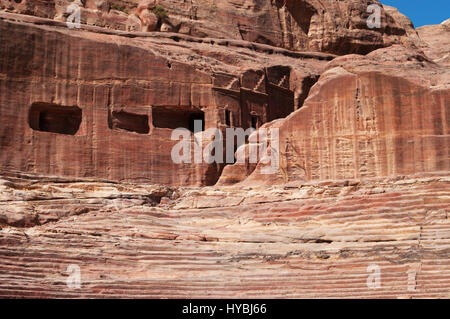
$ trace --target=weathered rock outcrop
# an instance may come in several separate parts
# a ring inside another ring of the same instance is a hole
[[[196,36],[210,36],[244,40],[268,44],[293,50],[306,50],[328,52],[338,54],[358,53],[365,54],[375,49],[397,43],[414,46],[418,41],[409,35],[416,33],[413,26],[404,22],[404,15],[400,21],[395,20],[396,14],[384,9],[378,1],[372,0],[357,1],[279,0],[224,1],[200,0],[187,2],[182,0],[176,1],[167,1],[161,0],[161,4],[167,7],[174,17],[181,21],[183,31]],[[367,24],[367,19],[370,15],[367,8],[372,4],[380,5],[381,23],[380,28],[370,29]]]
[[[158,26],[158,18],[151,10],[156,7],[157,3],[156,2],[158,1],[154,0],[148,0],[144,1],[141,1],[137,9],[137,14],[140,19],[142,26],[141,30],[145,32],[147,32],[156,31]]]
[[[412,36],[416,32],[406,17],[389,7],[384,8],[377,0],[350,0],[342,1],[328,0],[324,1],[312,0],[244,0],[233,1],[195,0],[160,0],[160,4],[169,10],[170,17],[164,25],[163,30],[201,37],[236,39],[262,43],[297,51],[318,51],[339,54],[347,54],[352,53],[365,54],[379,48],[389,46],[395,43],[411,46],[418,46],[418,39]],[[88,1],[79,4],[82,8],[82,23],[122,30],[134,30],[153,31],[157,29],[155,17],[146,7],[154,5],[155,1]],[[24,0],[18,4],[13,1],[1,0],[0,7],[9,11],[49,18],[61,19],[66,14],[65,10],[72,1],[34,1]],[[370,29],[366,23],[371,11],[367,9],[372,4],[379,5],[381,27]],[[157,28],[163,27],[161,22]],[[136,20],[137,15],[141,18]]]
[[[316,85],[312,88],[303,108],[295,112],[285,119],[267,125],[272,128],[279,128],[280,136],[279,156],[280,160],[277,180],[273,175],[261,175],[261,164],[245,182],[251,184],[261,182],[272,184],[276,182],[282,183],[329,179],[357,178],[409,174],[431,171],[450,171],[450,70],[434,63],[420,52],[406,49],[400,45],[375,51],[366,56],[350,55],[338,58],[330,62]],[[227,175],[232,175],[234,182],[246,178],[242,173],[237,180],[236,171],[244,171],[239,167],[225,169],[220,183],[228,184],[230,179]]]
[[[435,62],[443,65],[450,66],[450,19],[449,19],[438,25],[423,26],[417,29],[418,32],[422,40],[427,43],[422,48],[428,57],[429,56]]]

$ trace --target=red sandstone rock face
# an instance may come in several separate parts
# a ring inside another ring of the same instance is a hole
[[[155,14],[152,13],[151,10],[156,7],[158,1],[154,0],[144,0],[146,1],[141,1],[137,9],[137,14],[141,21],[142,27],[142,31],[147,32],[156,31],[158,26],[158,19]]]
[[[301,105],[311,85],[303,85],[303,79],[314,79],[333,56],[321,54],[303,54],[240,42],[218,42],[212,49],[208,39],[204,45],[191,38],[149,37],[130,39],[119,34],[108,35],[69,29],[62,23],[53,27],[32,25],[46,21],[5,14],[0,22],[3,58],[0,63],[2,100],[0,116],[5,123],[1,129],[0,144],[4,151],[0,154],[3,168],[61,176],[94,177],[115,180],[136,181],[174,185],[215,185],[224,165],[194,164],[175,164],[171,156],[171,150],[178,141],[171,141],[172,130],[181,127],[189,129],[193,118],[204,118],[205,128],[233,126],[247,128],[251,126],[252,116],[256,116],[261,124],[287,115]],[[22,19],[26,22],[11,22],[7,18]],[[181,40],[186,43],[177,49]]]
[[[209,183],[202,178],[207,167],[182,167],[187,174],[179,175],[169,154],[174,142],[170,141],[171,130],[152,126],[150,137],[139,121],[144,121],[148,129],[153,120],[150,106],[169,106],[178,107],[186,112],[209,104],[208,99],[202,92],[211,87],[211,77],[186,65],[173,63],[169,69],[167,59],[153,55],[150,51],[122,43],[100,37],[93,34],[82,37],[71,37],[67,31],[59,33],[47,28],[31,28],[26,25],[0,22],[2,42],[1,55],[10,57],[1,61],[1,73],[7,77],[1,79],[2,106],[0,111],[3,123],[1,137],[3,167],[40,172],[61,176],[94,176],[118,180],[165,181],[169,184],[186,184]],[[69,124],[74,126],[70,133],[51,126],[65,118],[74,118],[71,107],[80,109],[81,122]],[[33,107],[42,108],[33,113]]]
[[[347,1],[285,0],[220,1],[202,0],[186,4],[185,1],[167,1],[161,0],[161,4],[169,8],[170,13],[194,20],[188,25],[184,26],[184,32],[198,36],[208,36],[243,39],[249,41],[269,44],[294,50],[307,50],[329,52],[338,54],[355,53],[367,53],[375,49],[397,43],[411,45],[416,42],[409,34],[415,33],[413,27],[397,20],[389,11],[382,9],[381,14],[382,25],[380,29],[369,29],[366,22],[369,15],[366,10],[370,4],[380,4],[374,0],[355,1]]]
[[[422,28],[420,39],[408,20],[394,8],[384,7],[381,30],[368,30],[365,22],[367,5],[376,1],[160,1],[172,14],[164,29],[179,33],[141,32],[143,18],[135,14],[139,1],[86,1],[82,10],[82,29],[69,30],[64,22],[65,1],[24,1],[19,5],[0,0],[0,8],[39,17],[0,12],[0,297],[239,297],[243,298],[356,297],[449,297],[449,269],[450,73],[443,50],[435,46],[441,27]],[[192,119],[204,118],[205,128],[252,127],[267,128],[269,135],[258,141],[256,132],[235,153],[247,160],[244,164],[175,164],[171,158],[173,128],[190,128]],[[279,169],[272,175],[261,174],[262,163],[248,163],[250,147],[269,139],[279,129]],[[73,263],[81,267],[81,290],[74,290],[66,285],[67,267]],[[375,264],[381,268],[381,288],[367,287],[368,267]],[[372,52],[366,56],[300,52],[304,49],[342,54]],[[154,1],[140,4],[147,15]],[[178,187],[211,185],[215,187]]]
[[[450,171],[450,128],[449,124],[450,100],[450,70],[434,63],[419,52],[408,50],[400,46],[394,46],[390,48],[377,50],[366,56],[351,55],[338,58],[330,62],[316,85],[311,89],[309,97],[302,108],[285,119],[269,124],[268,127],[280,129],[280,165],[277,176],[260,174],[263,164],[255,170],[243,170],[238,163],[235,168],[226,168],[218,184],[228,184],[232,181],[241,181],[247,176],[243,173],[253,173],[245,182],[250,185],[261,182],[272,184],[276,181],[283,183],[330,179],[358,178],[407,174],[430,171]],[[238,179],[235,172],[240,172]]]
[[[412,25],[407,18],[391,7],[384,7],[376,0],[356,1],[352,0],[340,1],[328,0],[324,1],[312,0],[259,0],[219,1],[205,0],[189,1],[181,0],[171,1],[161,0],[160,4],[168,9],[170,18],[163,29],[172,32],[178,32],[199,37],[209,37],[244,40],[272,45],[298,51],[318,51],[339,54],[357,53],[364,54],[379,48],[398,43],[410,46],[418,46],[420,42]],[[155,16],[146,7],[153,7],[156,1],[102,1],[98,3],[87,1],[82,7],[82,22],[89,24],[121,30],[156,31]],[[65,10],[70,1],[25,1],[20,4],[3,0],[1,7],[14,12],[64,20]],[[366,9],[372,4],[381,5],[381,28],[371,29],[366,25],[369,14]],[[140,17],[141,27],[137,26],[135,21],[136,14]]]
[[[34,26],[30,23],[46,23],[35,18],[20,23],[7,21],[10,15],[5,15],[2,23],[5,58],[2,66],[4,94],[3,118],[9,118],[2,137],[4,168],[62,176],[93,177],[174,185],[212,185],[223,175],[219,184],[237,183],[253,173],[255,165],[227,167],[222,175],[223,164],[174,164],[170,151],[177,142],[170,140],[172,130],[178,127],[190,128],[192,118],[205,118],[205,128],[241,127],[245,129],[283,118],[302,106],[306,97],[331,56],[285,51],[268,46],[212,39],[201,40],[184,36],[142,35],[132,40],[113,32],[108,36],[76,30],[68,32],[64,23],[52,28]],[[331,63],[302,110],[275,125],[281,129],[281,166],[277,178],[258,176],[258,169],[247,182],[252,183],[261,180],[284,182],[329,178],[350,178],[368,176],[385,176],[448,169],[448,129],[446,113],[448,108],[448,70],[442,69],[416,50],[394,46],[374,51],[366,57],[353,55],[341,57]],[[383,119],[388,109],[399,108],[393,115],[401,121],[406,111],[401,105],[412,103],[414,118],[409,119],[407,135],[401,123],[387,126]],[[402,159],[405,149],[414,153],[423,152],[421,159]],[[436,130],[422,134],[423,124],[418,119],[430,121]],[[343,132],[336,134],[335,118],[347,119],[339,122]],[[406,101],[399,97],[398,90],[410,92]],[[335,109],[337,101],[347,101],[340,109]],[[54,61],[61,54],[68,56],[68,60]],[[386,136],[397,129],[398,135]],[[10,115],[10,109],[22,110]],[[381,98],[373,102],[373,94]],[[16,90],[26,93],[18,96]],[[427,116],[425,110],[434,110]],[[364,152],[359,149],[366,144]]]
[[[47,18],[52,18],[56,15],[55,1],[39,0],[24,0],[20,1],[10,0],[0,0],[0,10],[6,10],[9,12],[13,12]],[[70,1],[64,1],[67,3]]]

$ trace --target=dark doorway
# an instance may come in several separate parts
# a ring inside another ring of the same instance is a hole
[[[230,110],[225,110],[225,118],[226,124],[227,126],[231,126],[231,116],[232,114]]]
[[[258,117],[254,115],[252,115],[251,118],[251,127],[255,129],[258,129]]]

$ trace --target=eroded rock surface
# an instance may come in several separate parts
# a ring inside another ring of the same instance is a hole
[[[442,64],[448,66],[450,65],[450,19],[449,19],[438,25],[423,26],[417,29],[418,32],[422,40],[426,42],[426,44],[423,48],[424,52],[437,63]]]
[[[428,171],[448,171],[450,167],[450,136],[449,132],[450,92],[450,69],[436,64],[419,51],[409,50],[400,45],[374,51],[366,56],[352,55],[337,58],[330,62],[316,85],[312,88],[303,108],[284,119],[268,124],[268,127],[278,128],[280,133],[280,163],[277,176],[260,174],[263,163],[255,170],[250,170],[251,176],[244,181],[249,184],[260,183],[282,183],[329,179],[356,178],[410,174]],[[221,181],[226,181],[228,174],[232,175],[241,168],[227,168],[222,176]],[[242,173],[237,181],[242,181],[246,176]]]
[[[423,297],[450,298],[447,281],[450,277],[449,255],[450,251],[450,177],[442,173],[379,179],[326,181],[299,186],[230,188],[183,188],[174,193],[164,188],[157,189],[144,185],[113,184],[105,182],[80,180],[72,181],[20,176],[2,178],[0,185],[3,195],[0,204],[0,296],[5,297],[89,297],[218,298],[330,298],[352,297],[417,298]],[[81,289],[71,289],[66,285],[69,264],[80,267]],[[381,287],[371,290],[366,284],[374,264],[381,268]],[[30,214],[41,223],[14,224],[18,213],[10,210],[14,206],[23,214]],[[150,195],[163,196],[158,204]],[[71,207],[86,208],[68,214]]]
[[[82,1],[77,0],[83,11],[81,17],[83,23],[119,30],[150,31],[162,30],[181,33],[201,37],[209,37],[241,40],[262,43],[297,51],[318,51],[339,54],[359,53],[364,54],[381,47],[385,47],[396,43],[415,47],[420,42],[412,25],[406,17],[389,7],[384,7],[376,0],[357,1],[353,0],[340,1],[328,0],[324,1],[312,0],[240,0],[236,1],[190,0],[162,0],[158,3],[169,11],[168,21],[157,21],[156,16],[148,9],[156,5],[156,1],[96,1],[92,0]],[[60,20],[68,16],[66,9],[72,1],[35,1],[23,0],[20,4],[13,1],[1,0],[0,9],[13,12]],[[368,28],[367,19],[372,11],[368,10],[369,5],[379,5],[381,24],[379,28]]]

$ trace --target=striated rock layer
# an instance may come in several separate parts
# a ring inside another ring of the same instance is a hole
[[[194,188],[178,189],[82,180],[54,180],[36,176],[9,174],[1,179],[0,226],[0,297],[75,298],[79,297],[230,298],[424,298],[449,298],[450,276],[450,176],[442,174],[403,176],[387,179],[344,180],[306,183],[300,187]],[[66,285],[70,271],[69,265],[79,266],[81,279],[80,290]],[[369,285],[374,266],[380,270],[380,287]],[[27,215],[27,220],[20,220],[19,214]]]

